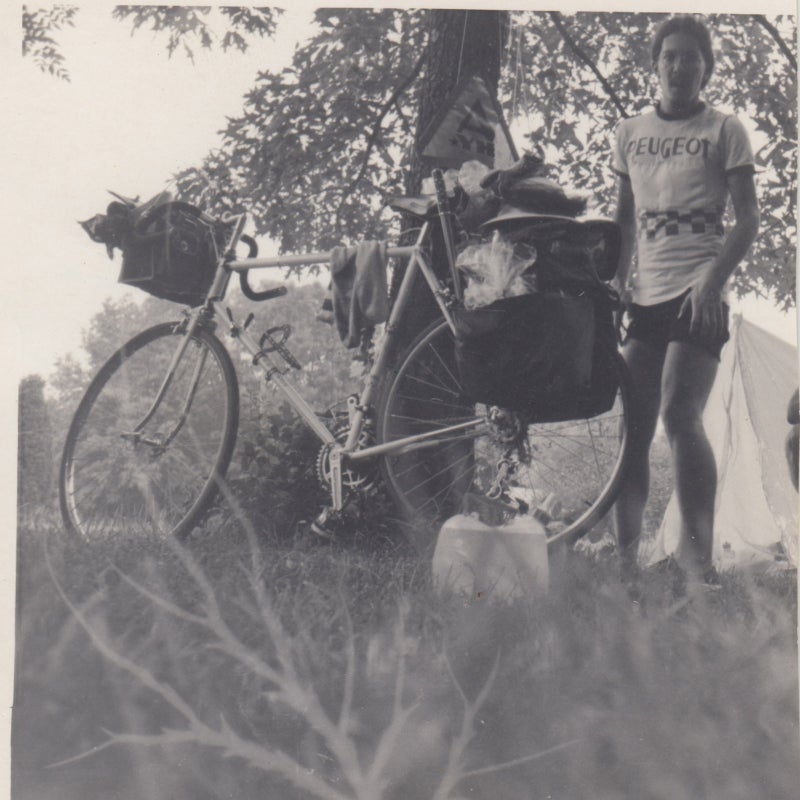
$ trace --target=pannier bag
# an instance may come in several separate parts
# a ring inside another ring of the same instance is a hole
[[[471,401],[507,408],[521,413],[531,422],[547,422],[593,417],[612,408],[618,384],[608,357],[615,351],[616,338],[613,320],[613,301],[601,295],[570,296],[558,293],[536,293],[502,299],[482,308],[454,310],[456,361],[464,389]]]
[[[218,223],[199,209],[185,202],[172,200],[168,192],[163,192],[142,204],[119,195],[110,203],[106,212],[80,223],[89,236],[95,241],[106,245],[108,255],[112,258],[114,248],[120,248],[123,258],[119,281],[141,289],[157,297],[190,305],[198,305],[203,301],[212,284],[217,262],[217,241],[222,244],[223,233]]]

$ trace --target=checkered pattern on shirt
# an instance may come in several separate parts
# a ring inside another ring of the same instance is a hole
[[[681,233],[706,233],[710,231],[721,236],[724,232],[721,214],[714,210],[692,209],[687,211],[670,210],[666,211],[645,211],[640,214],[639,219],[641,235],[650,240],[654,240],[661,231],[665,236],[677,235]]]

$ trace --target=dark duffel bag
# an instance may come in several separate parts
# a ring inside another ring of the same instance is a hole
[[[498,406],[520,412],[531,422],[547,422],[591,417],[609,410],[613,404],[618,382],[609,361],[617,343],[613,321],[613,302],[601,294],[573,296],[557,293],[538,293],[499,300],[488,306],[471,310],[455,309],[456,360],[463,386],[469,398],[475,402]]]

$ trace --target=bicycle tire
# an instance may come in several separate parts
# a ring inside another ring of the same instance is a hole
[[[527,471],[527,485],[516,487],[531,510],[553,492],[562,503],[561,517],[548,526],[549,547],[572,543],[592,529],[609,510],[618,494],[628,454],[628,422],[631,399],[631,379],[622,357],[615,349],[607,354],[609,368],[616,370],[619,386],[612,410],[589,419],[528,425],[527,431],[533,459]],[[442,444],[397,455],[387,454],[382,460],[382,472],[387,487],[403,517],[433,536],[434,526],[461,510],[466,492],[484,493],[496,474],[496,460],[500,453],[488,436],[472,433],[459,435]],[[385,391],[378,418],[378,441],[384,443],[406,436],[473,419],[482,414],[484,407],[470,403],[461,387],[455,363],[453,334],[445,320],[438,320],[421,333],[399,359]],[[565,487],[572,487],[572,497],[565,496]],[[587,467],[587,456],[595,462]]]
[[[114,536],[152,535],[186,537],[214,501],[230,462],[238,429],[239,395],[235,370],[226,348],[210,331],[196,329],[160,404],[137,438],[131,433],[149,411],[183,333],[177,323],[162,323],[139,333],[113,354],[96,375],[83,396],[69,428],[60,465],[59,484],[61,514],[68,532],[85,541]]]

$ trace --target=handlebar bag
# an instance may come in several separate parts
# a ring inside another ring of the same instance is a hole
[[[613,404],[617,386],[613,371],[609,367],[605,348],[609,343],[613,351],[615,340],[612,309],[590,295],[574,296],[556,293],[537,293],[502,299],[481,309],[454,309],[456,362],[466,394],[474,402],[503,407],[523,414],[529,422],[547,422],[591,417],[609,409]]]
[[[214,222],[195,207],[181,201],[170,201],[147,208],[132,225],[121,246],[123,257],[119,281],[141,289],[159,298],[191,305],[201,304],[212,284],[217,262]]]

